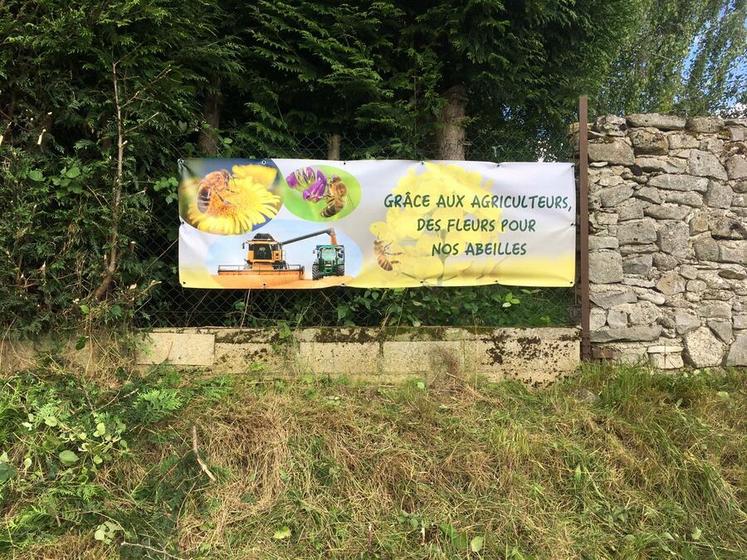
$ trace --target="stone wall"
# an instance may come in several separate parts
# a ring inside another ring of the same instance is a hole
[[[631,360],[644,359],[661,368],[747,365],[747,119],[690,118],[656,114],[639,114],[626,117],[601,116],[590,128],[589,146],[591,338],[595,357]]]

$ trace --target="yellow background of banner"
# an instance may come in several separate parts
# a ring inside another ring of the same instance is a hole
[[[365,288],[396,288],[426,286],[473,286],[495,284],[526,286],[572,286],[575,279],[575,249],[573,245],[573,173],[570,164],[492,164],[488,162],[444,162],[362,161],[358,162],[325,162],[325,170],[343,166],[359,180],[364,188],[360,206],[346,219],[326,226],[348,235],[344,244],[348,258],[352,249],[358,251],[355,263],[340,276],[312,275],[310,257],[295,259],[297,274],[271,269],[255,270],[250,266],[235,265],[230,274],[207,268],[215,246],[199,237],[209,233],[181,230],[180,235],[180,282],[186,287],[251,289],[255,288],[304,289],[340,285]],[[272,190],[276,169],[250,164],[227,166],[233,172],[211,172],[210,177],[230,176],[222,196],[232,196],[227,208],[235,213],[241,210],[239,202],[261,188]],[[290,215],[284,210],[253,232],[245,232],[241,239],[229,233],[238,250],[225,264],[237,263],[241,241],[262,232],[281,240],[299,235],[289,233],[290,218],[294,228],[317,230],[325,225]],[[566,206],[507,206],[507,211],[493,200],[499,195],[554,198],[561,194],[570,201]],[[197,215],[196,197],[202,183],[190,177],[182,186],[180,197],[190,216]],[[322,163],[308,160],[272,160],[279,170],[278,180],[300,169],[311,170]],[[503,218],[540,223],[537,230],[504,232],[501,223]],[[244,172],[256,168],[263,172],[262,182]],[[416,197],[429,197],[428,204],[412,204]],[[189,249],[190,259],[181,259],[182,248]],[[194,225],[202,226],[207,220],[191,218]],[[387,204],[396,197],[399,203]],[[267,200],[275,195],[268,191]]]

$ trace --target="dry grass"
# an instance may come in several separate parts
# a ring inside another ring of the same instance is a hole
[[[233,377],[231,393],[218,400],[197,396],[176,416],[141,434],[132,457],[103,473],[113,515],[129,533],[128,539],[181,558],[229,559],[264,558],[555,558],[747,558],[747,389],[744,372],[716,372],[674,377],[631,368],[590,368],[576,378],[533,392],[516,383],[467,382],[456,371],[443,373],[428,386],[417,380],[393,388],[313,378],[258,383],[245,376]],[[65,549],[84,551],[92,546],[85,529],[71,527],[50,544],[65,559]],[[103,558],[168,558],[163,553],[110,546],[97,548]],[[191,456],[190,426],[198,425],[200,453],[219,481],[211,483]],[[469,550],[474,537],[485,538],[479,552]],[[28,550],[28,558],[46,558]]]

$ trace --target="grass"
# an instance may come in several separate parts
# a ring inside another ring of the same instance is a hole
[[[0,401],[0,557],[23,559],[151,558],[261,559],[320,558],[398,559],[747,558],[747,385],[744,371],[703,372],[672,376],[630,367],[588,367],[576,377],[534,392],[512,381],[495,384],[448,374],[429,381],[412,380],[400,386],[377,386],[309,376],[290,381],[264,380],[245,376],[204,378],[159,368],[142,377],[120,369],[116,378],[88,381],[53,363],[39,369],[4,378]],[[197,450],[207,469],[201,469],[193,451],[192,425],[197,427]],[[73,450],[76,461],[63,463],[60,453]]]

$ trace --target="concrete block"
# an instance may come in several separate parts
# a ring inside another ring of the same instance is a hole
[[[300,342],[312,342],[317,340],[322,341],[326,339],[325,333],[325,329],[321,327],[307,327],[309,328],[298,329],[293,333],[296,340]]]
[[[380,372],[380,344],[376,342],[331,342],[327,343],[319,342],[306,342],[302,341],[299,345],[297,358],[299,367],[314,373],[349,375],[362,374],[368,374],[375,375]]]
[[[225,344],[246,344],[244,343],[257,344],[264,343],[268,344],[280,341],[280,334],[278,329],[246,328],[208,328],[201,331],[208,334],[214,334],[216,344],[222,343]]]
[[[437,372],[441,370],[448,370],[453,368],[459,370],[463,369],[465,364],[463,349],[463,343],[459,341],[385,341],[382,345],[382,373],[387,374],[398,374],[405,375],[409,374]]]
[[[683,346],[676,344],[665,344],[667,343],[647,347],[647,352],[650,354],[669,354],[680,353],[684,350]]]
[[[178,333],[170,332],[152,332],[145,336],[143,346],[138,350],[136,361],[137,365],[151,365],[167,362],[175,365],[190,366],[213,366],[214,360],[215,334]]]
[[[574,371],[580,363],[580,341],[579,330],[574,328],[535,328],[531,329],[497,329],[491,336],[472,341],[465,341],[465,370],[489,376],[494,379],[514,378],[535,384],[545,384]]]
[[[684,347],[674,343],[665,342],[665,343],[650,346],[647,348],[649,363],[653,366],[659,369],[681,369],[684,365],[682,355]]]
[[[345,342],[354,342],[358,343],[369,342],[375,342],[381,334],[381,329],[361,327],[316,327],[314,328],[305,328],[296,330],[292,333],[295,339],[302,342],[332,343]]]
[[[378,338],[382,340],[393,341],[458,341],[473,337],[473,335],[468,329],[452,327],[403,327],[399,326],[397,327],[387,327],[378,331],[379,333]]]
[[[282,371],[287,362],[287,357],[272,345],[267,343],[215,343],[213,371],[224,373],[250,373],[264,371],[271,372]]]

